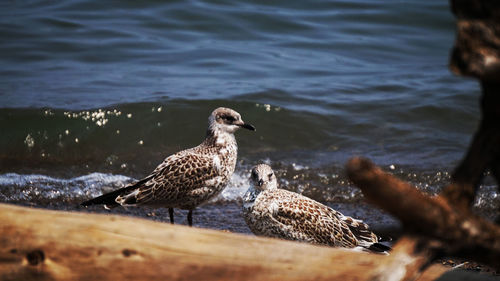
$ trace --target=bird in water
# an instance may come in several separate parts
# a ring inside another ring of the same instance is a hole
[[[188,224],[192,227],[192,213],[196,207],[221,193],[228,183],[234,171],[237,160],[237,144],[234,134],[239,128],[255,131],[255,127],[243,121],[239,113],[229,108],[220,107],[214,110],[209,117],[206,137],[200,145],[181,151],[169,156],[147,176],[122,188],[81,203],[82,207],[98,204],[104,204],[107,209],[119,206],[147,206],[155,208],[166,207],[169,211],[170,222],[174,224],[174,208],[178,208],[188,210]]]
[[[307,197],[290,191],[278,188],[277,179],[271,167],[265,164],[259,164],[252,169],[251,176],[251,185],[243,198],[243,213],[246,223],[254,234],[258,235],[312,243],[322,245],[351,248],[374,252],[387,253],[391,248],[379,243],[379,237],[370,230],[367,224],[359,220],[344,215],[333,209]]]

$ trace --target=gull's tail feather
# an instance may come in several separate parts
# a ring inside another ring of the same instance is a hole
[[[139,194],[139,190],[137,189],[136,189],[131,192],[126,194],[120,195],[117,197],[116,197],[115,201],[119,204],[123,206],[132,206],[137,204],[137,195]]]
[[[107,208],[112,208],[116,207],[120,205],[115,200],[116,198],[125,192],[126,192],[127,187],[126,187],[114,191],[89,200],[81,203],[80,205],[86,207],[92,205],[97,205],[101,204],[106,205]]]
[[[381,243],[372,243],[367,249],[371,251],[371,252],[384,254],[388,254],[392,249],[392,248]]]
[[[82,203],[79,205],[86,207],[92,205],[103,204],[107,208],[113,208],[122,205],[117,199],[118,197],[122,197],[129,193],[133,193],[145,183],[150,180],[152,176],[151,175],[147,177],[127,186],[111,192],[89,200]]]

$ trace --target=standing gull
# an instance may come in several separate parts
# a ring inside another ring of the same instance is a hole
[[[226,186],[235,169],[237,157],[237,145],[234,133],[240,127],[254,131],[254,126],[243,122],[239,113],[231,109],[221,107],[214,110],[209,117],[208,121],[209,125],[205,140],[198,146],[178,152],[168,157],[148,176],[132,184],[82,203],[82,207],[97,204],[104,204],[108,208],[119,206],[148,206],[156,208],[165,207],[169,209],[170,222],[174,224],[173,209],[177,208],[189,210],[187,218],[190,226],[192,225],[192,212],[198,206],[219,194]]]
[[[257,235],[307,242],[315,244],[359,249],[386,253],[390,248],[378,242],[378,238],[363,221],[345,216],[331,208],[309,198],[293,192],[278,188],[276,176],[270,166],[263,164],[259,164],[252,169],[251,176],[252,185],[243,197],[243,210],[245,221],[253,233]]]

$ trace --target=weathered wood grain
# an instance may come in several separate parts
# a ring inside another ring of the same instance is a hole
[[[0,204],[0,280],[206,280],[368,280],[377,272],[382,261],[389,263],[395,258],[388,256],[356,252],[343,249],[322,247],[301,243],[236,234],[149,221],[130,217],[44,210]],[[419,280],[434,280],[446,270],[443,266],[437,265],[426,272]],[[405,272],[407,264],[399,268]]]

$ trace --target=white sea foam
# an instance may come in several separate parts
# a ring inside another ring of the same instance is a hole
[[[2,200],[7,202],[12,201],[30,201],[44,199],[51,199],[68,200],[82,198],[88,198],[100,195],[104,192],[121,187],[134,179],[126,176],[98,173],[93,173],[69,179],[63,179],[51,177],[45,175],[8,173],[0,175],[0,196]]]
[[[220,195],[212,199],[210,202],[214,203],[217,202],[224,202],[239,201],[245,193],[250,185],[249,179],[249,175],[247,171],[243,172],[236,172],[233,174],[231,179],[227,186]]]
[[[22,202],[26,203],[49,202],[76,202],[86,200],[120,188],[136,179],[127,176],[94,172],[89,174],[67,179],[37,174],[20,174],[14,173],[0,174],[0,202]],[[310,194],[314,194],[326,202],[347,202],[362,198],[362,194],[360,190],[340,181],[334,181],[326,186],[306,186],[301,179],[296,180],[292,178],[280,178],[280,187],[291,187],[294,191],[302,193],[306,188]],[[250,185],[248,170],[240,169],[234,173],[229,183],[222,193],[210,201],[212,203],[239,202]],[[500,205],[500,196],[495,185],[482,185],[479,189],[474,205],[478,208],[491,208]],[[423,177],[420,181],[412,183],[424,191],[433,194],[439,191],[440,178],[436,184],[434,175]],[[328,175],[324,173],[317,173],[323,179]],[[329,176],[333,179],[337,178],[336,174]]]
[[[85,200],[102,194],[124,186],[135,179],[123,175],[119,175],[100,173],[93,173],[68,179],[57,178],[44,175],[34,174],[26,174],[8,173],[0,175],[0,200],[6,202],[30,202],[40,200],[61,200],[65,201],[78,200]],[[239,200],[247,190],[250,183],[247,175],[243,175],[237,172],[233,175],[226,189],[218,196],[211,201],[214,202],[226,202]]]
[[[482,208],[494,206],[499,206],[500,204],[500,197],[497,190],[497,187],[493,185],[485,185],[481,186],[477,194],[475,199],[474,206],[478,208]]]

